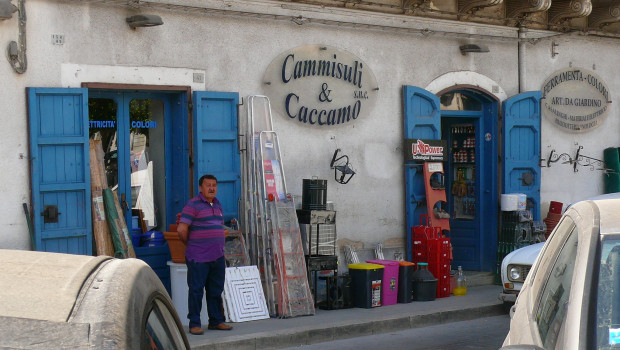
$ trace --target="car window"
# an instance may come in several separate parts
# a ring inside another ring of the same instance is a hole
[[[143,340],[143,344],[142,349],[173,350],[182,350],[186,349],[180,332],[172,315],[164,303],[154,298],[153,306],[148,315]]]
[[[597,349],[620,349],[620,237],[616,236],[614,237],[606,237],[601,243],[601,257],[599,275],[597,306]]]
[[[536,316],[537,326],[541,341],[545,349],[555,349],[558,336],[565,320],[571,288],[572,277],[577,254],[578,240],[578,230],[572,221],[567,216],[563,223],[568,226],[560,228],[567,230],[568,236],[564,241],[551,268],[545,271],[545,276],[546,280],[540,293],[540,297],[536,312]]]
[[[530,284],[532,289],[531,294],[534,298],[540,294],[540,290],[544,287],[547,276],[546,271],[550,269],[551,264],[554,262],[561,247],[564,243],[569,233],[572,232],[575,227],[573,220],[568,216],[563,216],[551,235],[545,244],[538,257],[538,261],[529,273],[532,277]],[[536,299],[530,302],[534,303]],[[531,310],[532,314],[535,310]]]

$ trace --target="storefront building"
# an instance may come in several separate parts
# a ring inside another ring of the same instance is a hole
[[[2,113],[3,171],[0,248],[30,249],[30,235],[23,202],[32,214],[32,233],[38,249],[92,255],[92,239],[88,138],[101,138],[107,157],[108,185],[115,188],[131,223],[131,209],[141,202],[151,227],[164,231],[197,188],[197,178],[206,173],[216,174],[227,220],[238,217],[242,166],[239,120],[247,111],[247,95],[267,95],[273,104],[273,129],[278,134],[289,193],[302,195],[302,180],[315,177],[328,180],[327,195],[338,214],[338,237],[361,242],[368,248],[385,241],[399,241],[407,252],[409,232],[426,210],[420,164],[407,159],[406,139],[443,140],[450,151],[443,165],[455,264],[470,270],[494,271],[501,193],[527,193],[536,220],[544,219],[551,200],[568,204],[604,192],[605,164],[596,162],[608,147],[619,147],[620,111],[614,101],[620,94],[617,59],[620,48],[620,8],[613,1],[579,0],[579,9],[568,6],[569,1],[540,1],[523,8],[521,1],[400,1],[249,1],[233,0],[71,1],[13,0],[20,12],[7,11],[0,23],[0,42],[9,48],[0,65]],[[336,181],[330,163],[336,148],[347,155],[356,174],[345,184]],[[302,65],[314,62],[325,69],[312,77]],[[137,186],[151,189],[149,199],[139,198]]]

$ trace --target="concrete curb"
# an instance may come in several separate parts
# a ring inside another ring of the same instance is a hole
[[[459,309],[441,311],[407,316],[385,317],[381,319],[372,319],[368,320],[360,319],[353,321],[343,322],[336,326],[304,326],[293,328],[214,339],[210,342],[192,347],[196,350],[216,350],[233,349],[237,350],[278,349],[364,336],[389,332],[468,320],[505,314],[502,303],[491,303],[491,304]]]

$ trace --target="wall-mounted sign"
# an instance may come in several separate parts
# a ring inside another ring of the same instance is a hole
[[[447,160],[447,142],[444,140],[433,140],[411,139],[405,139],[405,161],[417,161],[422,162],[433,161],[437,162],[438,161],[443,162]]]
[[[320,45],[309,45],[295,48],[281,54],[271,62],[264,75],[264,79],[266,94],[270,99],[273,110],[288,119],[307,125],[313,125],[321,127],[331,127],[339,125],[348,124],[368,116],[374,105],[378,91],[378,87],[373,73],[367,65],[359,58],[347,52],[332,47]]]
[[[593,72],[577,68],[571,68],[554,72],[544,83],[542,88],[543,96],[541,101],[542,113],[555,125],[568,132],[575,133],[581,133],[590,131],[602,124],[609,111],[611,102],[609,89],[603,80]]]

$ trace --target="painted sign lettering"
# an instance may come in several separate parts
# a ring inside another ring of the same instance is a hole
[[[609,97],[610,94],[606,84],[595,73],[582,69],[570,68],[556,72],[546,80],[543,86],[543,97],[541,101],[542,111],[546,118],[555,125],[568,132],[579,133],[590,131],[601,125],[609,111],[611,101]]]
[[[445,140],[433,140],[411,139],[405,139],[405,161],[446,161],[447,157],[447,144]]]
[[[264,76],[266,94],[270,99],[273,110],[287,119],[293,120],[306,125],[313,125],[321,127],[328,127],[346,124],[350,123],[368,115],[374,106],[378,90],[377,84],[373,73],[362,60],[349,53],[329,46],[310,45],[293,49],[282,54],[272,61]]]

